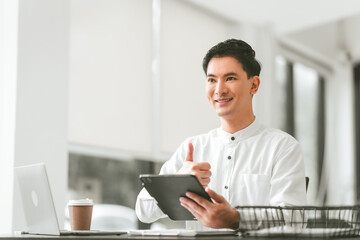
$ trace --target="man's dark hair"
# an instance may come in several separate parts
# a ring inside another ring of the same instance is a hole
[[[234,39],[230,39],[223,42],[221,42],[216,45],[209,50],[203,60],[203,69],[206,75],[207,73],[207,68],[209,63],[212,58],[217,57],[232,57],[238,60],[242,65],[244,70],[247,74],[248,78],[255,76],[259,76],[261,69],[260,63],[255,59],[255,52],[250,45],[245,42],[241,40]]]

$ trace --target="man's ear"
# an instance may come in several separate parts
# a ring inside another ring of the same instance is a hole
[[[260,84],[260,80],[259,76],[253,76],[251,79],[251,84],[252,84],[250,92],[252,95],[256,94],[259,88]]]

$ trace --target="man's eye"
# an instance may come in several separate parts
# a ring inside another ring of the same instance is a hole
[[[235,80],[235,77],[228,77],[227,79],[228,81]]]
[[[215,79],[210,78],[209,80],[208,78],[208,82],[212,83],[215,82]]]

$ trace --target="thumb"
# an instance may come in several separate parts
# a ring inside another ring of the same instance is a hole
[[[206,193],[207,192],[211,199],[212,199],[217,203],[221,203],[226,202],[225,198],[222,196],[218,194],[214,191],[207,187],[205,189]]]
[[[188,151],[187,155],[186,160],[187,161],[193,162],[193,152],[194,148],[191,142],[188,144]]]

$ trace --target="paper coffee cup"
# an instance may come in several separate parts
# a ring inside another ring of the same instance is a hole
[[[68,205],[69,212],[70,218],[71,229],[74,230],[90,230],[91,224],[92,215],[93,207],[93,200],[89,199],[82,199],[80,200],[69,200]]]

